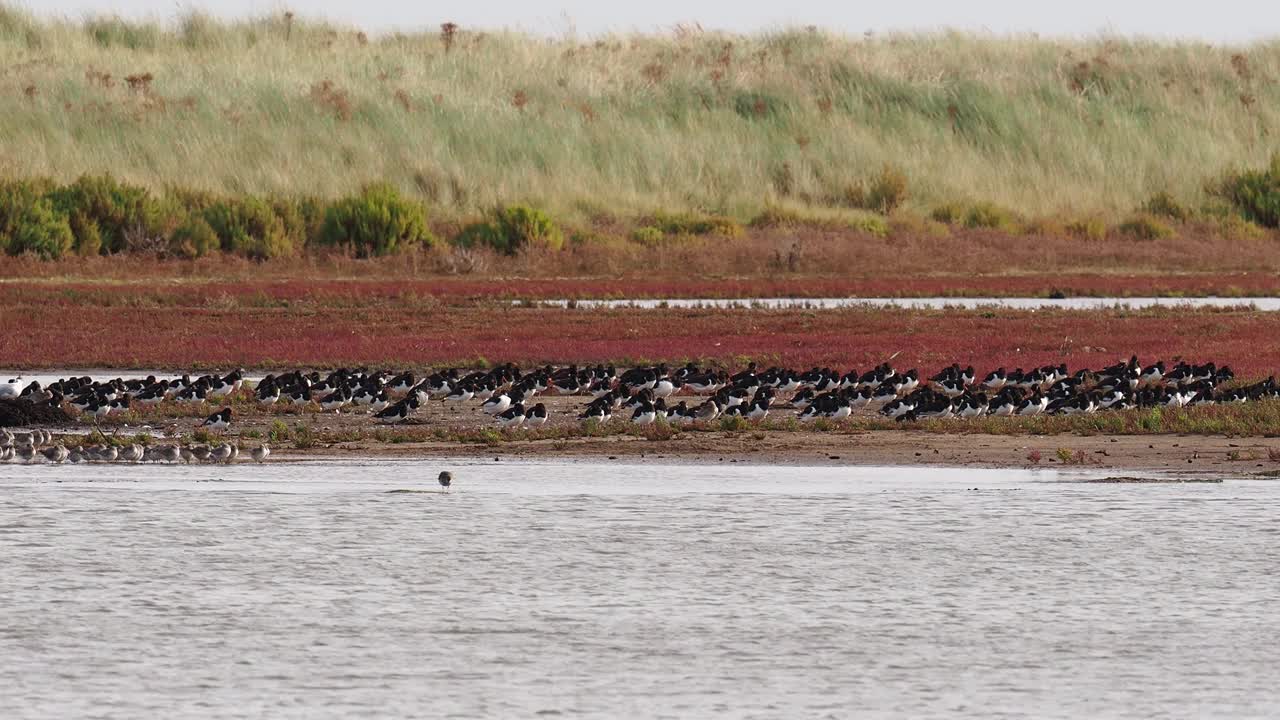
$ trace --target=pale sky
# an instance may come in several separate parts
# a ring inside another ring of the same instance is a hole
[[[1095,35],[1101,33],[1177,38],[1198,38],[1213,42],[1236,42],[1280,36],[1280,4],[1273,0],[994,0],[843,1],[797,0],[766,2],[747,0],[646,0],[621,3],[602,0],[469,0],[465,2],[433,2],[429,0],[309,0],[289,3],[278,0],[17,0],[17,4],[37,12],[77,18],[94,13],[171,20],[186,8],[199,8],[223,17],[242,17],[278,12],[287,7],[305,15],[318,16],[372,30],[413,30],[449,21],[472,27],[516,29],[559,36],[572,29],[580,35],[668,29],[678,23],[700,23],[704,28],[746,31],[813,24],[829,30],[852,33],[949,28],[997,32],[1036,32],[1048,35]]]

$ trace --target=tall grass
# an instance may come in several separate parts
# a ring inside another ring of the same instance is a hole
[[[62,180],[103,172],[156,188],[175,183],[221,192],[286,193],[333,197],[383,179],[427,201],[442,217],[472,215],[501,203],[528,202],[568,219],[689,209],[747,219],[771,204],[837,205],[887,166],[904,174],[911,187],[907,205],[926,209],[949,201],[984,200],[1028,214],[1125,214],[1159,191],[1190,203],[1201,200],[1204,177],[1223,168],[1266,163],[1280,119],[1280,41],[1234,47],[1115,38],[1068,41],[952,33],[856,38],[798,29],[745,36],[703,33],[546,40],[502,31],[367,35],[355,29],[279,16],[228,23],[191,13],[168,25],[100,18],[77,22],[37,20],[0,6],[0,176],[49,176]]]

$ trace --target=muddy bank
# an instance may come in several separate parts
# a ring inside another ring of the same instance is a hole
[[[921,465],[1008,468],[1042,467],[1162,471],[1213,472],[1249,474],[1280,468],[1280,464],[1269,459],[1271,451],[1280,452],[1280,440],[1190,436],[1123,436],[1113,437],[1064,435],[1046,436],[950,435],[912,431],[873,431],[859,434],[766,431],[754,433],[683,433],[662,441],[627,435],[546,440],[509,439],[491,444],[438,441],[390,443],[363,440],[299,449],[285,445],[273,451],[273,458],[310,458],[330,456],[421,457],[469,457],[489,459],[575,459],[730,464]]]
[[[71,422],[72,418],[62,408],[52,406],[46,403],[34,403],[21,399],[0,399],[0,427],[24,427],[57,425]]]

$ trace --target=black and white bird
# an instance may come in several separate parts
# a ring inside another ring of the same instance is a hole
[[[525,409],[522,403],[517,402],[507,410],[496,415],[497,422],[504,428],[517,428],[525,422]]]
[[[202,423],[202,426],[216,431],[225,431],[230,427],[232,418],[232,412],[230,407],[227,407],[222,410],[211,415]]]
[[[403,421],[409,417],[413,410],[417,408],[419,404],[416,396],[411,393],[401,400],[386,408],[374,413],[374,418],[380,422],[390,424],[398,423]]]
[[[542,403],[537,403],[525,412],[525,425],[529,427],[537,427],[546,423],[548,416],[546,406]]]

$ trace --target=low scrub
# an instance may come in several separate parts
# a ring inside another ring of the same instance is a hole
[[[868,185],[866,196],[866,208],[887,215],[899,208],[908,199],[908,182],[905,173],[895,166],[885,164],[877,175],[872,178]]]
[[[674,236],[685,235],[699,236],[706,235],[716,235],[728,238],[734,238],[742,235],[742,227],[732,219],[722,216],[687,213],[670,214],[666,213],[657,213],[643,220],[643,226],[656,228],[665,234]]]
[[[203,213],[203,217],[216,234],[224,251],[242,255],[259,261],[286,256],[293,253],[293,247],[285,231],[284,223],[267,202],[256,197],[245,197],[240,199],[217,201]]]
[[[1123,236],[1137,240],[1148,241],[1167,239],[1174,235],[1173,229],[1160,219],[1152,215],[1143,213],[1134,216],[1117,226],[1118,232]]]
[[[0,186],[0,249],[10,255],[29,253],[48,259],[60,258],[74,246],[74,237],[66,217],[57,212],[50,200],[37,192],[30,183],[7,183]]]
[[[968,228],[985,228],[1011,232],[1015,230],[1018,222],[1017,215],[1012,211],[989,202],[980,202],[972,205],[965,211],[963,223]]]
[[[161,206],[146,188],[122,182],[107,174],[99,176],[82,176],[69,185],[55,188],[48,193],[48,197],[59,212],[68,217],[79,216],[78,226],[87,234],[83,237],[77,234],[77,245],[92,245],[91,226],[96,230],[101,252],[110,254],[138,249],[130,246],[131,237],[151,237],[159,232],[163,223]]]
[[[854,209],[869,210],[885,215],[889,215],[902,206],[909,196],[907,175],[899,168],[890,164],[885,164],[877,173],[864,181],[859,181],[846,185],[835,194],[826,198],[828,204]]]
[[[541,248],[557,251],[563,248],[564,236],[559,227],[542,211],[523,205],[495,208],[489,219],[468,225],[454,239],[454,243],[462,247],[488,247],[512,256],[523,249]]]
[[[969,228],[980,228],[1000,230],[1006,232],[1014,232],[1019,226],[1019,217],[1015,212],[990,202],[963,203],[953,202],[937,206],[929,215],[934,221],[950,225],[957,225]]]
[[[420,244],[435,245],[436,239],[427,228],[425,210],[421,204],[402,198],[395,188],[387,184],[374,184],[366,187],[359,195],[343,199],[330,206],[324,216],[324,222],[318,236],[323,244],[348,246],[360,257],[381,256]]]
[[[751,219],[749,226],[755,229],[784,228],[815,228],[825,230],[851,230],[885,238],[890,232],[890,221],[884,216],[866,211],[825,208],[808,208],[803,211],[787,207],[771,206]]]
[[[1166,192],[1160,192],[1150,197],[1143,205],[1141,209],[1143,213],[1154,216],[1158,216],[1179,222],[1185,222],[1191,218],[1192,214],[1190,210],[1176,200],[1173,196]]]
[[[170,252],[177,257],[192,258],[198,258],[220,249],[221,245],[218,235],[203,217],[197,215],[191,217],[176,229],[170,240]]]
[[[1266,227],[1280,227],[1280,153],[1275,153],[1266,169],[1231,171],[1207,187],[1209,194],[1227,201],[1247,220]]]
[[[1065,225],[1066,232],[1072,236],[1082,239],[1100,241],[1106,239],[1107,229],[1107,223],[1100,217],[1092,217],[1088,218],[1081,218],[1069,221]]]

